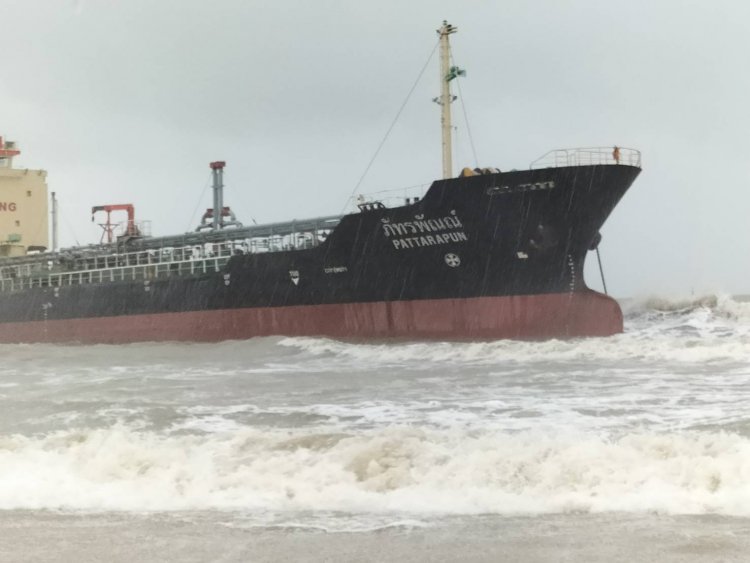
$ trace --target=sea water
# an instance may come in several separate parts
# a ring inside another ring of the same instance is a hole
[[[614,337],[542,342],[342,342],[320,338],[262,338],[213,344],[139,344],[116,346],[1,345],[0,383],[0,559],[7,561],[273,561],[277,560],[552,561],[747,561],[750,551],[750,303],[723,295],[682,300],[652,299],[624,302],[625,333]]]

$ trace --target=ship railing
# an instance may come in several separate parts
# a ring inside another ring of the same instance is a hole
[[[611,147],[590,147],[552,150],[530,163],[530,169],[596,165],[626,165],[641,168],[641,152],[635,149],[623,147],[609,146]]]
[[[39,287],[58,287],[74,285],[123,281],[151,280],[165,277],[191,275],[221,272],[232,256],[239,254],[249,254],[307,249],[316,246],[326,239],[326,230],[313,233],[295,233],[291,235],[266,237],[240,241],[232,241],[173,248],[171,247],[119,254],[97,254],[93,253],[74,256],[58,256],[58,261],[44,260],[0,268],[0,291],[18,291]]]
[[[9,291],[18,291],[35,288],[53,287],[125,281],[129,282],[143,280],[144,288],[148,288],[151,280],[173,276],[202,274],[220,272],[228,261],[228,257],[160,263],[150,265],[124,266],[115,267],[104,269],[82,270],[67,272],[51,272],[47,274],[38,274],[27,277],[0,280],[0,290],[4,292]]]
[[[194,273],[195,267],[187,265],[198,262],[225,264],[231,256],[239,254],[250,254],[309,249],[321,244],[334,229],[318,229],[311,232],[298,232],[245,239],[223,241],[174,247],[149,248],[130,252],[116,252],[115,248],[106,247],[110,252],[103,252],[101,247],[93,247],[89,249],[78,249],[37,257],[32,261],[27,258],[24,262],[0,266],[0,290],[28,287],[29,279],[45,279],[52,275],[64,275],[68,281],[70,274],[83,274],[85,279],[90,279],[89,272],[110,271],[119,279],[124,279],[119,273],[124,268],[178,264],[174,269],[182,273]]]
[[[133,239],[124,244],[120,242],[62,249],[58,251],[40,254],[0,258],[0,279],[7,279],[30,275],[34,272],[50,270],[46,265],[50,262],[54,268],[61,268],[67,271],[87,268],[82,262],[106,257],[111,265],[124,256],[129,265],[134,261],[141,263],[146,252],[151,254],[175,251],[180,248],[194,248],[199,255],[202,250],[217,249],[223,244],[243,252],[269,252],[306,249],[321,243],[331,234],[343,216],[337,215],[279,223],[264,224],[247,227],[188,233],[164,237],[148,237]],[[133,258],[138,252],[140,257]],[[243,242],[247,248],[242,249]]]
[[[76,255],[64,253],[56,256],[56,260],[43,259],[14,266],[6,266],[0,267],[0,281],[11,281],[24,278],[46,276],[50,274],[64,274],[104,270],[114,270],[126,267],[146,266],[205,260],[228,258],[239,251],[235,246],[224,243],[207,245],[210,249],[190,247],[178,248],[172,248],[124,253],[81,253]]]
[[[397,207],[416,203],[423,198],[427,190],[432,182],[424,182],[424,183],[396,188],[381,189],[377,191],[362,193],[356,196],[352,196],[349,201],[353,206],[357,207],[362,211],[361,205],[375,202],[383,204],[387,207]]]

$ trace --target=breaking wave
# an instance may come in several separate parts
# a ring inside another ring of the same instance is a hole
[[[621,306],[627,318],[637,318],[643,315],[680,316],[688,315],[698,312],[707,312],[716,319],[740,321],[750,321],[750,298],[743,296],[734,298],[728,295],[720,294],[708,294],[700,296],[670,298],[653,296],[640,299],[624,300]]]
[[[247,429],[222,435],[182,436],[138,432],[118,425],[109,429],[61,431],[38,437],[10,436],[0,437],[0,508],[113,511],[229,510],[247,513],[317,511],[403,514],[408,518],[426,514],[531,514],[565,512],[654,511],[672,514],[721,514],[750,516],[750,439],[731,433],[691,432],[669,434],[629,433],[616,437],[575,433],[430,431],[410,428],[390,428],[359,434],[290,433]]]
[[[328,525],[309,514],[349,514],[358,526],[419,526],[423,515],[524,514],[626,511],[750,516],[750,428],[745,409],[750,353],[750,302],[718,295],[691,299],[646,299],[624,302],[626,332],[612,337],[561,341],[418,342],[350,343],[321,338],[267,338],[217,344],[136,344],[122,347],[30,346],[4,345],[7,360],[0,368],[5,433],[0,435],[0,509],[47,509],[77,511],[137,511],[227,510],[264,525]]]

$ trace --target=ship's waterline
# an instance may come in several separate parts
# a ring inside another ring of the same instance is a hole
[[[7,342],[54,342],[119,343],[153,341],[217,341],[275,335],[300,336],[325,336],[344,339],[389,338],[411,339],[436,338],[464,340],[501,338],[532,339],[555,337],[606,336],[622,331],[622,316],[617,302],[597,292],[585,292],[428,300],[265,307],[132,315],[59,320],[48,318],[32,322],[0,323],[0,340]],[[42,305],[46,314],[55,304],[50,302]],[[447,255],[447,260],[461,261],[456,255]],[[299,272],[293,271],[294,280],[299,284]]]

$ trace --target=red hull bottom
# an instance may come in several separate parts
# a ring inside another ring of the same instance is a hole
[[[143,341],[216,341],[274,335],[299,336],[325,336],[337,338],[394,338],[459,340],[512,338],[525,339],[568,338],[590,336],[607,336],[623,331],[623,317],[618,303],[607,296],[591,291],[573,293],[362,303],[337,304],[202,311],[0,324],[0,342],[54,342],[119,343]]]

